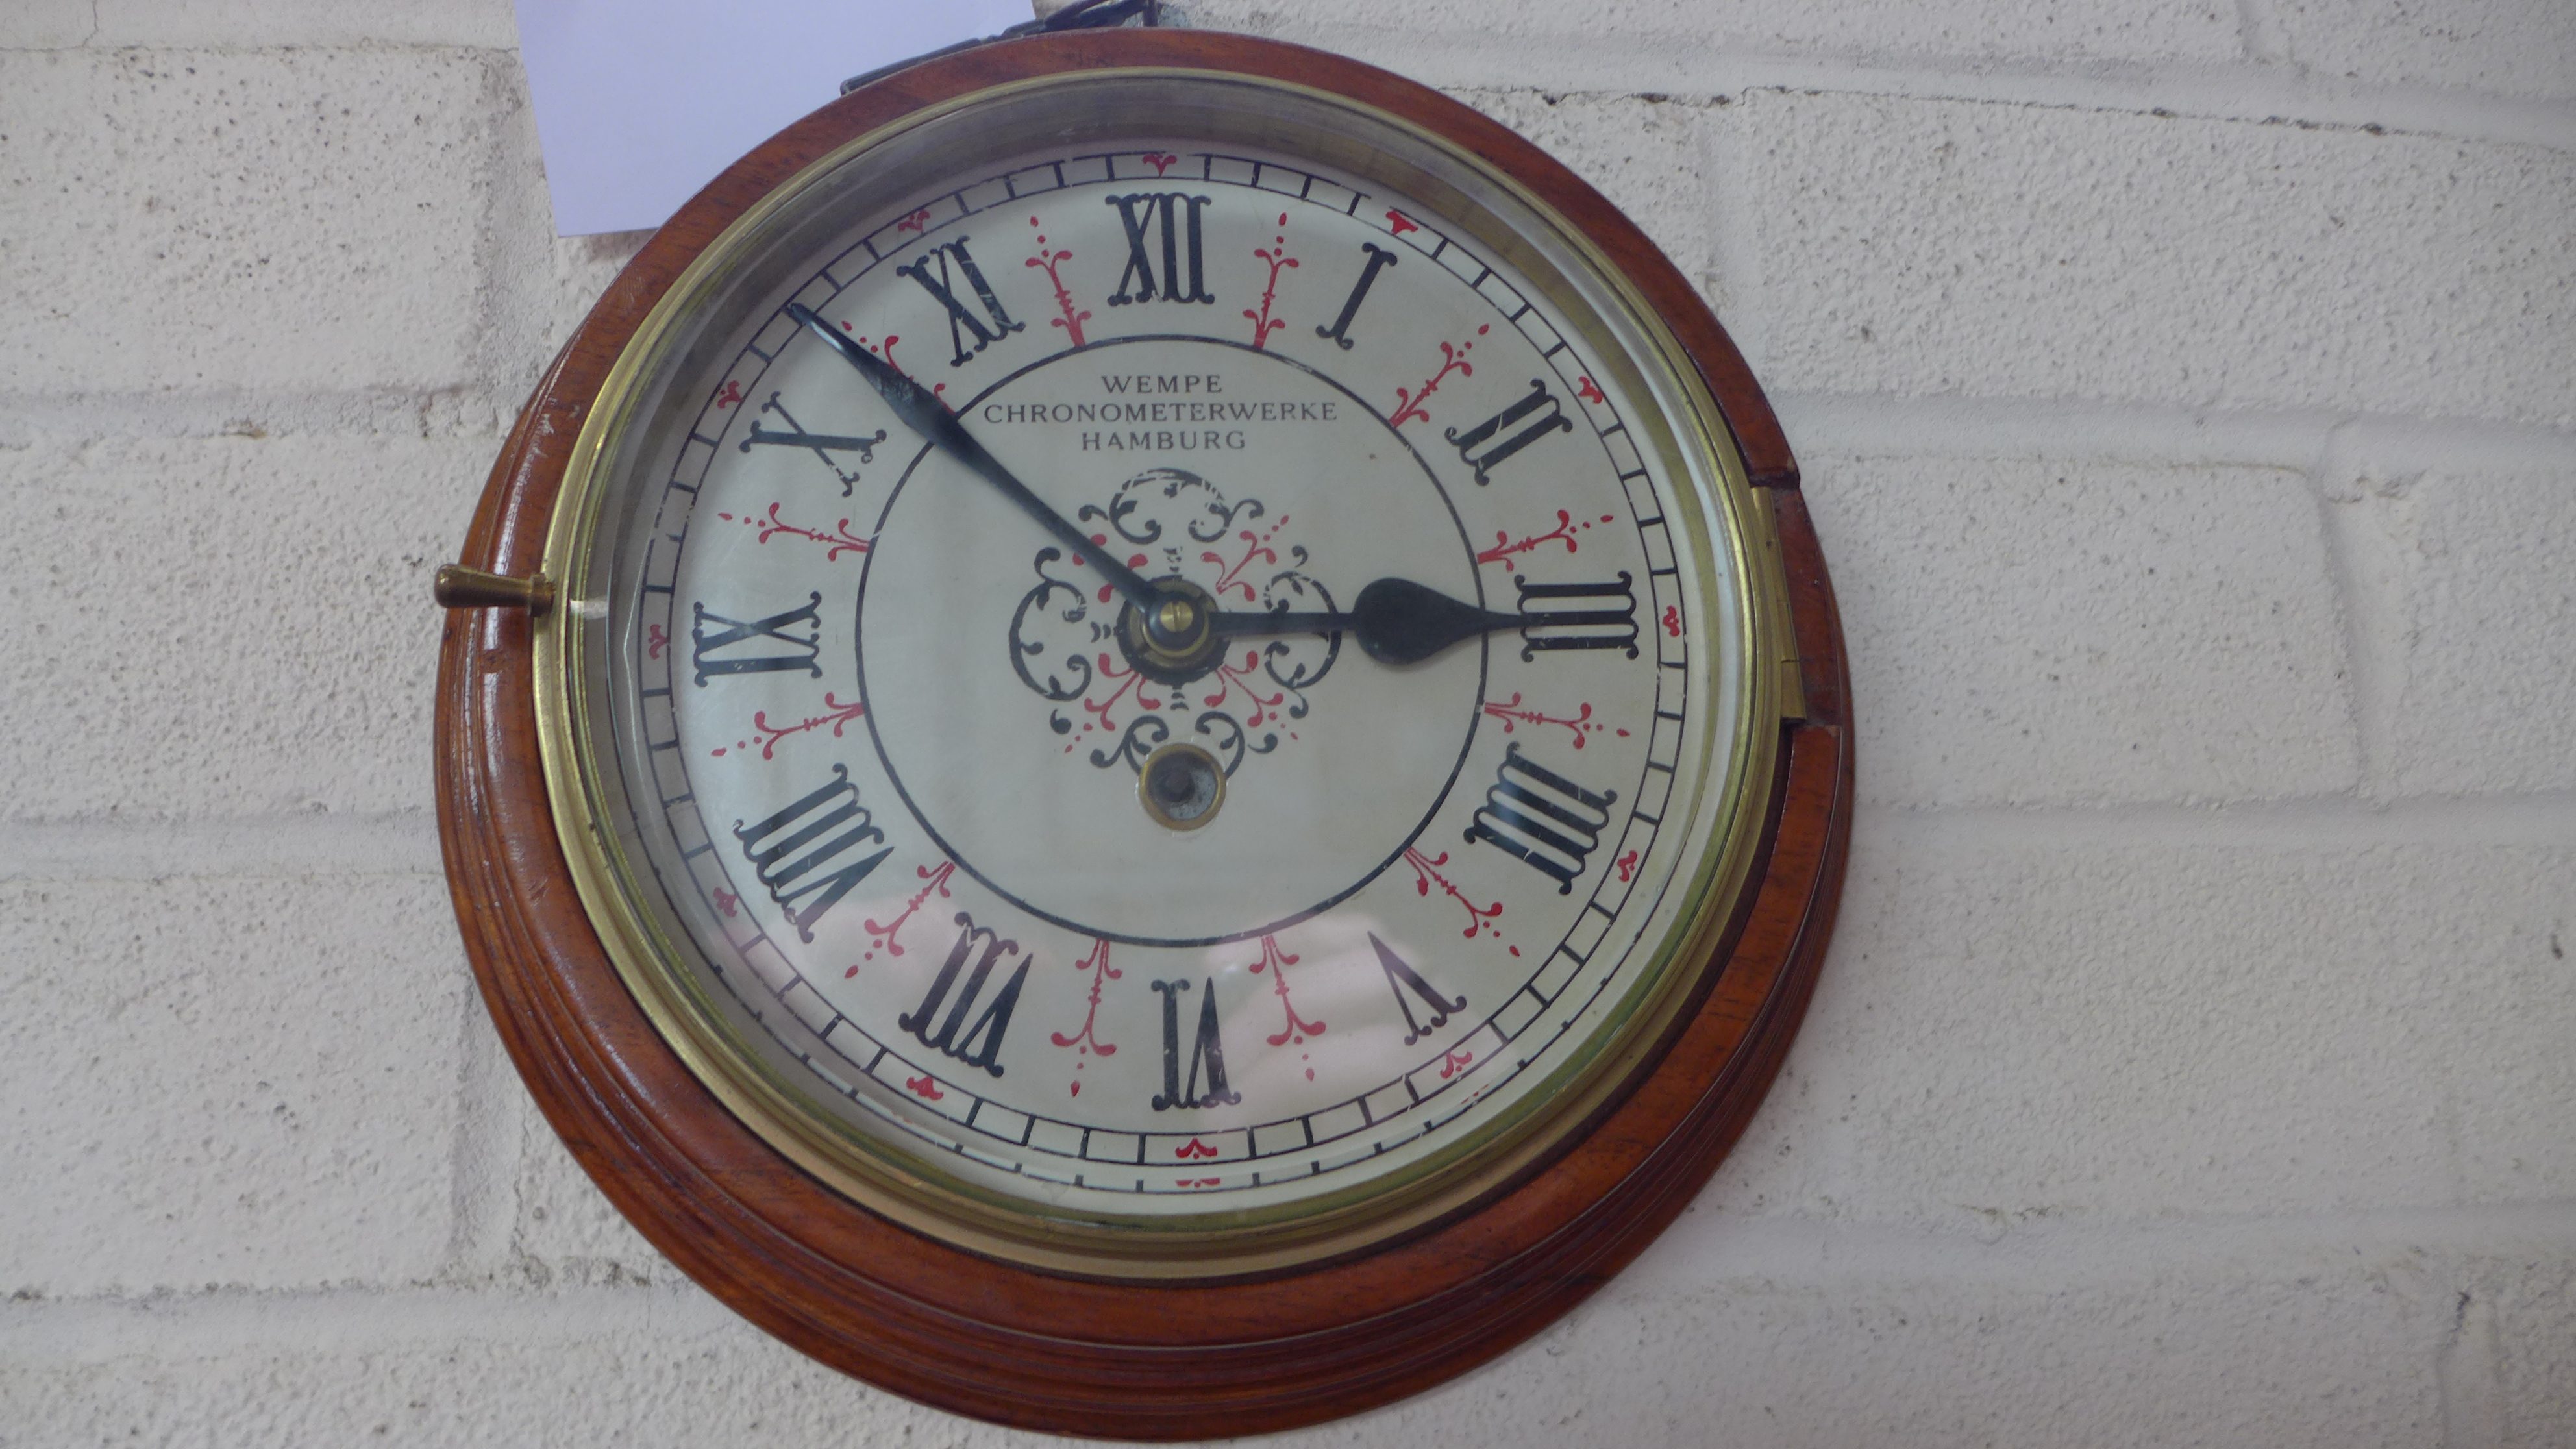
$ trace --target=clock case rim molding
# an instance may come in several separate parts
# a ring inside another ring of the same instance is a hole
[[[1357,178],[1423,205],[1423,192],[1447,204],[1443,222],[1505,264],[1551,274],[1578,266],[1613,284],[1617,268],[1597,255],[1548,258],[1539,232],[1583,249],[1544,208],[1494,216],[1464,190],[1476,180],[1413,170],[1444,158],[1409,156],[1426,138],[1337,97],[1210,72],[1116,68],[1042,76],[982,89],[853,139],[765,196],[694,259],[633,334],[585,420],[549,529],[545,571],[579,604],[541,620],[536,637],[538,717],[559,834],[571,842],[574,879],[621,972],[663,1034],[730,1108],[807,1171],[873,1210],[970,1250],[1052,1271],[1106,1278],[1217,1281],[1344,1257],[1470,1206],[1530,1169],[1634,1079],[1691,996],[1751,867],[1777,758],[1755,723],[1782,717],[1781,676],[1752,662],[1789,653],[1773,521],[1742,477],[1708,398],[1683,393],[1620,424],[1644,452],[1669,459],[1684,494],[1685,456],[1704,460],[1697,508],[1680,496],[1659,507],[1699,555],[1724,554],[1715,578],[1733,597],[1690,604],[1712,675],[1731,653],[1743,663],[1732,710],[1685,704],[1713,745],[1660,815],[1676,840],[1716,841],[1690,878],[1664,881],[1640,900],[1675,899],[1681,908],[1622,956],[1663,962],[1625,984],[1570,1058],[1533,1073],[1488,1125],[1443,1133],[1425,1164],[1369,1176],[1298,1204],[1151,1217],[1030,1202],[958,1181],[941,1154],[882,1147],[831,1114],[846,1088],[775,1059],[697,970],[632,849],[609,849],[663,785],[607,770],[623,647],[612,641],[603,550],[617,534],[645,538],[664,526],[641,513],[612,530],[604,514],[692,433],[671,394],[712,339],[778,324],[754,299],[801,282],[813,256],[847,247],[850,201],[948,192],[958,177],[995,165],[992,136],[1056,140],[1067,107],[1111,137],[1172,128],[1227,147],[1284,144],[1302,160],[1391,173]],[[1557,297],[1606,382],[1634,370],[1643,354],[1686,368],[1667,338],[1623,335],[1571,297]],[[894,411],[941,452],[990,457],[931,394],[890,372],[906,404]],[[1621,295],[1598,303],[1633,319],[1647,313],[1643,299]],[[1059,544],[1079,555],[1091,541],[1056,518]],[[1621,398],[1643,398],[1652,386],[1633,377],[1608,383]],[[1377,589],[1420,586],[1389,578],[1358,592],[1362,612]],[[1176,75],[1194,87],[1174,120]],[[835,337],[844,359],[876,358]],[[1049,510],[1013,479],[1023,506]],[[1357,631],[1363,651],[1376,655],[1365,620]],[[652,874],[685,873],[667,859]]]
[[[1839,625],[1789,450],[1748,369],[1695,293],[1624,217],[1524,140],[1423,88],[1352,61],[1275,43],[1201,32],[1103,30],[981,46],[876,80],[795,124],[729,170],[655,235],[556,359],[497,461],[463,557],[501,577],[536,575],[566,462],[610,370],[653,305],[728,223],[848,140],[984,87],[1112,66],[1168,66],[1265,78],[1373,107],[1489,160],[1597,247],[1658,314],[1712,394],[1776,530],[1792,640],[1780,640],[1781,743],[1757,865],[1696,991],[1639,1067],[1545,1154],[1470,1205],[1339,1261],[1184,1285],[1117,1284],[1011,1266],[908,1233],[808,1177],[715,1102],[628,995],[577,900],[547,800],[532,702],[531,604],[451,614],[442,653],[438,711],[441,832],[462,929],[494,1021],[542,1109],[610,1199],[673,1261],[747,1317],[824,1362],[925,1402],[1024,1427],[1154,1438],[1289,1428],[1409,1394],[1500,1352],[1573,1306],[1655,1236],[1715,1168],[1778,1069],[1821,964],[1848,844],[1852,765]]]

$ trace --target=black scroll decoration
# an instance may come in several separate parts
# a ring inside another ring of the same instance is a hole
[[[1093,728],[1113,730],[1115,741],[1086,753],[1094,767],[1141,770],[1144,759],[1190,721],[1187,734],[1217,757],[1229,777],[1249,755],[1272,754],[1283,741],[1271,722],[1308,719],[1314,704],[1308,693],[1330,672],[1340,653],[1340,634],[1240,638],[1187,683],[1154,681],[1121,664],[1117,623],[1125,605],[1060,548],[1049,546],[1032,557],[1038,582],[1024,595],[1013,615],[1009,643],[1014,671],[1025,687],[1050,705],[1048,727],[1059,736],[1074,734],[1084,712],[1097,717]],[[1292,520],[1272,517],[1261,499],[1231,500],[1203,476],[1160,466],[1131,477],[1102,505],[1084,505],[1075,516],[1147,579],[1185,578],[1230,612],[1335,611],[1331,592],[1306,572],[1308,550],[1281,537]],[[1118,708],[1136,712],[1122,727],[1112,721]]]

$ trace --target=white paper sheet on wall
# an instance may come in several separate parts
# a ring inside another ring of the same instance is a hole
[[[703,185],[769,135],[836,96],[842,79],[1032,18],[1030,0],[516,0],[517,19],[557,232],[566,236],[656,227]]]

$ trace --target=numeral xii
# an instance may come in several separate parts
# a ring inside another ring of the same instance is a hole
[[[1142,193],[1104,198],[1105,203],[1119,210],[1128,248],[1128,260],[1117,291],[1106,299],[1112,307],[1147,301],[1214,303],[1214,297],[1204,288],[1201,211],[1213,198],[1179,193]],[[1147,239],[1150,232],[1159,232],[1160,268],[1158,273]],[[1186,289],[1180,281],[1185,261],[1187,278]]]

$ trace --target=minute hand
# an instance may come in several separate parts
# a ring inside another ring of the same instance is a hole
[[[936,395],[869,351],[800,304],[790,303],[784,311],[858,370],[904,424],[980,476],[1073,551],[1072,556],[1094,566],[1131,603],[1150,617],[1163,597],[1144,578],[1111,557],[1089,537],[1035,495],[971,436]]]
[[[1215,632],[1222,635],[1353,632],[1362,650],[1384,664],[1407,664],[1420,661],[1472,636],[1505,628],[1520,627],[1531,622],[1516,614],[1495,613],[1454,599],[1410,580],[1388,577],[1364,585],[1348,612],[1223,612],[1210,621]]]

